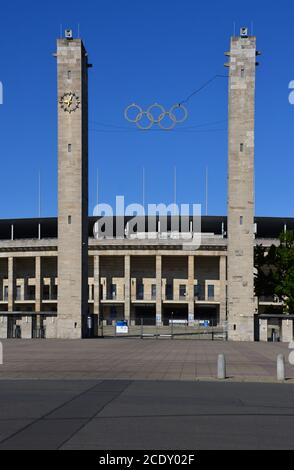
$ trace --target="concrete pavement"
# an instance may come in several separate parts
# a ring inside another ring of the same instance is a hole
[[[276,375],[276,358],[279,353],[283,353],[286,360],[286,376],[294,382],[294,366],[289,365],[287,359],[290,351],[287,344],[277,343],[259,343],[185,340],[155,339],[104,339],[89,340],[3,340],[4,354],[4,364],[0,366],[0,379],[18,378],[25,379],[85,379],[162,380],[212,380],[216,378],[216,371],[217,355],[221,353],[225,354],[227,362],[227,373],[231,380],[264,382],[275,381]]]

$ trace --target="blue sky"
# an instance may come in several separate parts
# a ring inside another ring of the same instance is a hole
[[[224,52],[228,49],[235,22],[237,32],[241,26],[253,26],[258,48],[262,53],[257,71],[256,110],[256,214],[260,216],[293,216],[294,131],[294,107],[288,103],[288,84],[294,77],[294,3],[286,0],[275,4],[263,1],[256,2],[176,0],[85,0],[81,1],[51,0],[50,2],[18,1],[2,3],[0,21],[0,78],[4,87],[4,103],[0,107],[0,153],[1,157],[0,218],[38,216],[38,174],[40,170],[42,182],[42,216],[55,216],[57,212],[56,62],[53,56],[61,25],[72,28],[76,34],[78,24],[92,63],[89,84],[90,101],[89,120],[89,210],[91,214],[96,198],[96,174],[99,170],[99,201],[113,204],[116,195],[124,195],[127,203],[142,201],[142,167],[146,170],[146,203],[173,202],[173,169],[177,167],[177,203],[205,202],[205,168],[209,170],[209,215],[226,214],[227,152],[227,78],[218,79],[190,100],[188,121],[171,132],[135,132],[134,127],[125,121],[123,113],[128,103],[137,102],[145,108],[157,101],[167,108],[183,99],[215,74],[226,74]]]

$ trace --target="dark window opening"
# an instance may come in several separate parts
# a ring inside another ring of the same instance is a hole
[[[186,285],[180,285],[179,288],[179,295],[180,299],[185,299],[186,297]]]
[[[208,285],[208,300],[214,300],[214,285]]]
[[[138,283],[136,287],[136,296],[137,300],[143,300],[144,298],[144,287],[143,283]]]

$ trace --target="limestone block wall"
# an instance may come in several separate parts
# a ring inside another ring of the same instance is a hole
[[[291,319],[284,319],[282,320],[281,331],[281,341],[283,342],[290,343],[292,340],[293,342],[293,320]]]
[[[266,342],[268,341],[268,329],[267,320],[265,319],[260,319],[259,322],[259,341]]]
[[[6,316],[1,316],[0,319],[0,337],[1,339],[5,339],[7,338],[7,334],[8,330],[7,331],[8,325],[8,321]]]
[[[53,339],[57,337],[57,318],[55,317],[46,317],[48,318],[44,319],[44,324],[43,322],[46,332],[46,339]]]

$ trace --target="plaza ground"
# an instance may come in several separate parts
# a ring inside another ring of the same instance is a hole
[[[98,380],[107,379],[140,380],[214,380],[216,376],[216,369],[217,357],[220,352],[226,355],[228,380],[266,382],[276,381],[276,358],[279,353],[283,353],[286,361],[286,375],[289,383],[294,381],[294,367],[288,364],[288,356],[290,351],[287,343],[236,342],[168,339],[102,338],[87,340],[3,340],[4,364],[0,366],[0,379],[94,379]]]

